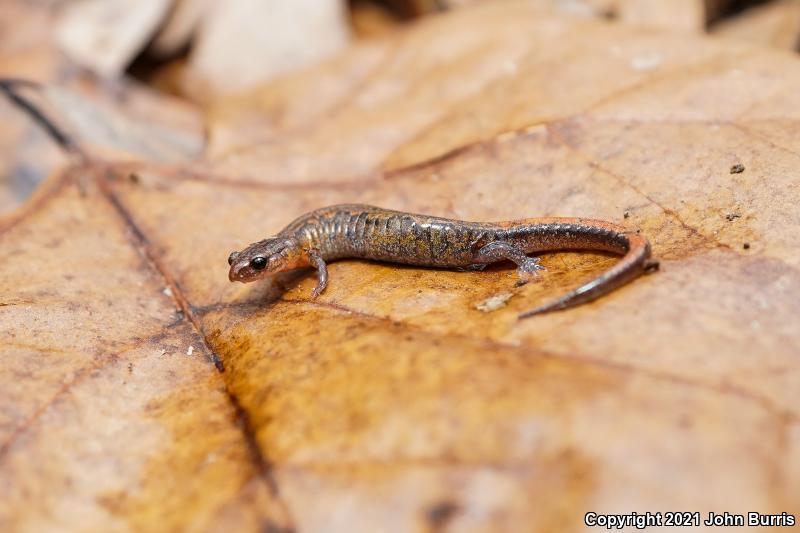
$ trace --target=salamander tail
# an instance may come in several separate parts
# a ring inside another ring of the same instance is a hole
[[[635,233],[622,233],[627,240],[627,251],[618,263],[598,277],[557,299],[522,313],[517,318],[521,319],[549,312],[568,308],[592,301],[629,282],[648,270],[657,267],[657,263],[648,261],[650,254],[650,246],[645,238]]]

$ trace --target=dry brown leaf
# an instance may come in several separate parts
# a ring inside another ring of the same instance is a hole
[[[699,32],[703,30],[707,22],[717,17],[731,4],[733,0],[555,0],[528,0],[540,7],[552,9],[559,13],[612,19],[635,25],[681,31],[690,31]],[[482,3],[495,2],[499,0],[396,0],[389,2],[401,7],[406,14],[418,15]]]
[[[94,145],[75,134],[90,157],[87,166],[60,173],[25,211],[2,227],[0,328],[7,364],[0,371],[0,529],[66,528],[82,518],[93,529],[145,530],[279,527],[299,531],[520,530],[579,531],[587,511],[800,512],[800,369],[798,216],[800,148],[800,65],[795,57],[736,43],[549,16],[524,1],[475,6],[424,21],[386,40],[358,46],[332,62],[216,108],[209,121],[210,144],[203,159],[177,166],[97,161]],[[591,254],[546,254],[543,281],[514,289],[514,270],[502,267],[471,273],[412,268],[350,260],[331,264],[331,286],[318,301],[308,299],[314,276],[306,271],[251,286],[228,284],[226,258],[230,250],[271,234],[305,210],[346,200],[480,221],[555,214],[605,218],[644,231],[663,269],[590,305],[521,322],[515,315],[597,274],[615,259]],[[513,292],[505,307],[487,313],[475,307],[491,297]],[[81,198],[73,182],[80,176],[94,184]],[[222,375],[207,361],[214,353],[225,363]],[[53,116],[66,113],[50,100]]]
[[[111,78],[117,77],[122,74],[132,61],[144,48],[166,15],[172,4],[171,0],[82,0],[66,2],[56,28],[57,39],[60,47],[75,63],[91,69],[99,75]]]
[[[188,45],[200,26],[205,15],[211,9],[213,0],[174,0],[172,10],[148,49],[158,56],[164,57],[176,54],[183,48]]]
[[[349,35],[343,0],[273,0],[269,2],[254,2],[250,0],[232,0],[209,4],[191,52],[185,83],[187,93],[199,99],[212,99],[254,87],[279,75],[299,69],[335,55],[347,44]]]
[[[163,290],[170,285],[138,250],[141,244],[112,204],[95,196],[81,197],[74,185],[61,180],[39,196],[20,218],[6,222],[0,238],[6,259],[2,264],[3,296],[0,309],[0,334],[4,363],[0,371],[0,473],[0,526],[4,531],[79,530],[173,530],[201,524],[204,529],[237,528],[254,529],[268,517],[273,498],[259,458],[249,449],[219,375],[208,364],[205,342]],[[188,345],[196,348],[192,357],[186,355]]]
[[[32,194],[39,184],[53,168],[65,161],[63,155],[41,129],[36,127],[4,98],[0,98],[0,121],[3,125],[0,129],[0,213],[4,214],[9,213],[24,203]]]
[[[359,0],[351,3],[350,16],[350,22],[355,36],[359,38],[372,38],[384,35],[397,29],[401,22],[399,17],[384,7],[367,0]]]
[[[4,80],[10,78],[41,82],[52,82],[68,75],[70,69],[65,66],[52,37],[52,27],[54,16],[52,6],[38,3],[13,0],[4,0],[0,9],[0,77]],[[50,170],[63,161],[62,155],[45,135],[27,119],[19,114],[5,97],[0,97],[0,171],[0,214],[8,213],[26,200]]]
[[[706,20],[705,0],[671,0],[667,2],[660,0],[619,0],[617,5],[616,13],[620,20],[627,23],[645,26],[649,26],[681,31],[690,31],[699,32],[704,29]]]
[[[741,39],[755,44],[759,44],[787,50],[800,51],[800,3],[795,0],[777,0],[762,6],[756,6],[733,18],[722,21],[711,29],[712,33],[723,37]]]
[[[63,65],[52,35],[52,27],[55,16],[52,6],[42,3],[20,0],[3,0],[0,18],[0,77],[12,76],[33,81],[53,81],[59,70],[63,70]]]
[[[278,75],[304,67],[336,54],[347,44],[349,33],[343,0],[274,0],[270,2],[254,2],[250,0],[234,0],[226,2],[155,0],[78,0],[66,2],[60,11],[56,27],[56,37],[60,49],[76,63],[103,77],[112,79],[120,76],[152,40],[151,56],[163,57],[175,54],[191,43],[187,65],[180,72],[180,91],[196,100],[210,100],[266,82]]]

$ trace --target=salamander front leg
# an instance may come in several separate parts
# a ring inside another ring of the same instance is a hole
[[[326,264],[320,255],[314,250],[309,250],[308,256],[312,264],[317,270],[318,282],[311,294],[312,299],[316,298],[324,291],[327,286],[328,280],[328,274]]]
[[[539,263],[539,259],[527,256],[522,250],[505,241],[495,241],[486,245],[479,250],[475,257],[475,262],[488,263],[504,260],[509,260],[513,262],[517,265],[517,274],[523,280],[528,281],[532,278],[538,276],[538,271],[547,269]]]

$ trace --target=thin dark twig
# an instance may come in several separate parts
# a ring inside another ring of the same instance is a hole
[[[25,80],[9,78],[0,78],[0,92],[4,93],[12,103],[21,109],[26,113],[66,152],[77,156],[84,162],[88,160],[88,156],[72,138],[69,134],[64,131],[59,127],[40,110],[36,105],[20,94],[15,89],[18,87],[25,87],[41,89],[41,85],[35,82]]]

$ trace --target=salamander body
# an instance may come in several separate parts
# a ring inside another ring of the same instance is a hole
[[[519,276],[526,281],[544,269],[536,258],[526,254],[548,251],[591,250],[611,252],[623,256],[620,262],[597,278],[553,301],[521,314],[520,318],[573,306],[593,300],[634,279],[647,268],[650,248],[646,238],[609,222],[579,218],[538,218],[504,222],[472,222],[394,211],[366,205],[337,205],[314,210],[300,217],[275,236],[252,244],[240,252],[231,252],[228,261],[230,266],[229,277],[231,281],[251,282],[277,273],[304,267],[315,267],[318,274],[318,283],[312,293],[315,298],[326,288],[328,280],[326,262],[343,258],[359,258],[412,265],[479,270],[491,263],[507,260],[516,263]]]

